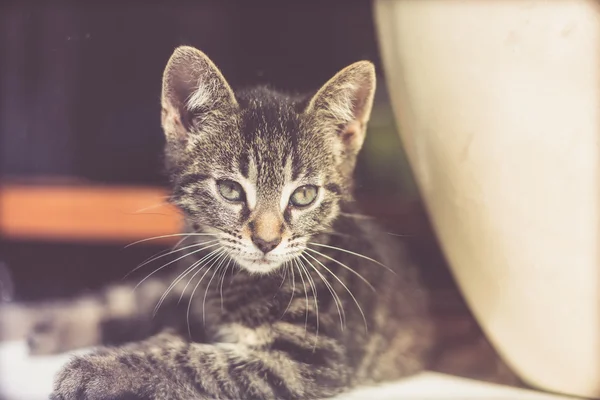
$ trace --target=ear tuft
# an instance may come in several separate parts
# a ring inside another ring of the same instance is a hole
[[[238,105],[233,92],[219,70],[207,56],[197,49],[189,46],[177,47],[168,62],[163,75],[162,96],[162,125],[168,140],[185,140],[188,134],[203,130],[202,124],[211,122],[210,119],[225,114]]]

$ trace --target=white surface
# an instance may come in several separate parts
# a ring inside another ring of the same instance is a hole
[[[481,399],[504,398],[528,400],[557,400],[566,398],[494,385],[432,373],[423,374],[395,383],[390,383],[374,387],[365,387],[337,397],[338,400],[381,399],[417,398],[424,399]],[[63,355],[47,357],[28,357],[25,342],[7,342],[0,344],[0,396],[6,400],[46,400],[51,390],[54,376],[62,365],[69,359],[70,355]]]
[[[75,352],[71,354],[51,356],[29,357],[26,343],[20,341],[0,343],[0,398],[4,400],[47,400],[52,389],[54,376],[62,365],[68,361],[73,354],[79,354],[86,351]]]
[[[378,0],[375,5],[381,49],[389,90],[405,148],[442,245],[466,300],[489,338],[511,366],[529,383],[549,390],[587,397],[600,397],[600,7],[596,1],[578,0],[426,0]]]

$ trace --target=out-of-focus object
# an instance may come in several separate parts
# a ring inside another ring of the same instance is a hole
[[[35,239],[52,240],[128,242],[159,236],[164,236],[162,240],[168,242],[178,241],[173,235],[180,232],[181,218],[176,209],[167,203],[168,191],[155,187],[68,185],[33,185],[3,184],[0,188],[0,234],[12,239]]]
[[[482,327],[504,358],[525,381],[542,389],[586,397],[600,397],[600,172],[600,20],[597,2],[581,0],[529,1],[375,0],[375,15],[387,82],[403,142],[440,241],[465,298]]]
[[[0,303],[9,302],[13,299],[14,295],[14,284],[11,276],[10,271],[7,265],[0,260]]]

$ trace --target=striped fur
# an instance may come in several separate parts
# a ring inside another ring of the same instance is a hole
[[[149,279],[133,293],[128,286],[110,287],[94,299],[102,306],[97,335],[103,343],[121,344],[72,360],[57,377],[53,399],[306,399],[330,397],[358,385],[403,377],[424,369],[434,339],[425,294],[420,288],[415,269],[389,235],[383,234],[370,220],[355,218],[351,200],[352,174],[355,158],[363,142],[375,86],[374,67],[366,61],[354,64],[339,73],[311,98],[297,99],[263,88],[234,94],[218,70],[200,51],[185,46],[176,50],[164,73],[162,122],[167,139],[166,160],[173,190],[172,201],[185,213],[189,236],[178,246],[185,251],[178,274],[169,279]],[[295,188],[308,184],[318,186],[318,195],[310,206],[294,208],[288,200]],[[235,203],[221,198],[218,184],[223,179],[239,182],[245,193],[245,201]],[[281,240],[273,250],[263,254],[252,244],[256,237]],[[155,304],[170,290],[154,318]]]

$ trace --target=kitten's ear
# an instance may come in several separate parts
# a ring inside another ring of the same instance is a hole
[[[375,67],[370,61],[359,61],[341,70],[322,87],[310,101],[305,112],[314,114],[320,123],[330,124],[335,127],[348,155],[356,155],[362,146],[366,132],[366,126],[370,116],[376,84]]]
[[[168,140],[185,140],[189,133],[203,130],[212,126],[218,119],[228,115],[238,105],[233,92],[219,70],[205,54],[195,48],[187,46],[182,46],[175,49],[164,71],[162,89],[162,125]]]

